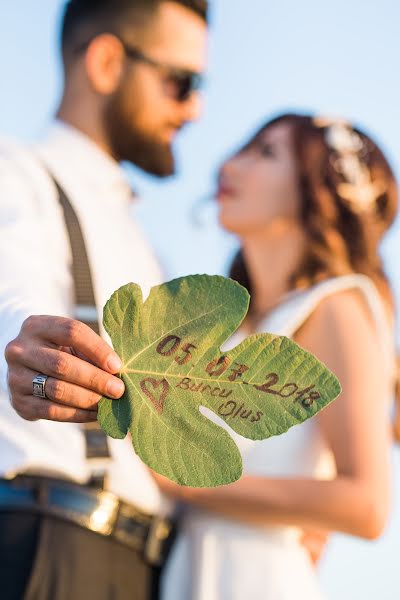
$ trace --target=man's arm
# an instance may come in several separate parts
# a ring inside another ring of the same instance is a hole
[[[51,211],[53,190],[45,175],[43,180],[28,177],[19,162],[2,154],[0,158],[0,387],[9,391],[13,406],[22,417],[31,420],[42,418],[67,421],[86,421],[95,419],[98,399],[105,394],[113,398],[123,395],[123,382],[109,374],[118,372],[120,364],[112,349],[86,326],[71,320],[58,317],[30,317],[36,314],[67,315],[72,302],[72,294],[69,290],[68,255],[68,241],[65,235],[65,243],[60,242],[63,232],[57,219],[57,214]],[[39,372],[50,376],[45,388],[50,400],[32,397],[32,380]],[[111,380],[119,387],[119,394],[111,393],[107,387]],[[116,358],[115,365],[110,367],[109,356]]]

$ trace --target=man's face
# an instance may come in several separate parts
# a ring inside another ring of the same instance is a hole
[[[168,69],[160,68],[140,60],[131,59],[126,52],[125,57],[126,64],[118,88],[113,95],[108,98],[104,114],[106,128],[112,152],[117,159],[129,161],[149,173],[162,177],[172,175],[175,171],[175,167],[172,144],[176,134],[185,124],[198,118],[200,111],[200,100],[198,92],[193,93],[183,101],[178,100],[176,82],[168,76]],[[127,46],[137,49],[145,56],[157,63],[202,74],[205,67],[207,25],[198,15],[186,8],[173,2],[167,1],[161,4],[159,9],[147,27],[138,33],[130,31],[124,33],[123,41]]]

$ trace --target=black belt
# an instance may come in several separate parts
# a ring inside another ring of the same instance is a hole
[[[80,526],[100,535],[109,537],[141,553],[144,561],[153,566],[163,566],[174,536],[173,522],[166,518],[148,515],[141,512],[131,505],[122,501],[115,494],[102,490],[97,490],[67,481],[32,475],[20,475],[11,480],[0,479],[0,512],[30,511],[46,516],[58,518]]]

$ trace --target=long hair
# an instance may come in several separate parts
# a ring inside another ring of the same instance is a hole
[[[352,127],[351,131],[356,133],[362,144],[358,159],[367,170],[372,184],[379,183],[379,191],[367,210],[359,210],[342,196],[341,185],[346,183],[346,177],[338,166],[338,156],[327,140],[327,128],[319,125],[313,117],[294,114],[283,114],[268,122],[257,135],[278,124],[289,124],[292,136],[294,159],[297,165],[298,183],[301,193],[301,222],[308,240],[305,253],[296,271],[292,273],[290,284],[292,289],[307,288],[325,279],[352,273],[364,274],[374,282],[386,304],[394,310],[394,300],[389,283],[384,271],[379,251],[382,238],[396,217],[398,202],[398,187],[392,170],[383,153],[372,139],[360,130]],[[230,277],[238,281],[251,292],[251,283],[243,254],[240,250],[235,257],[230,268]],[[400,393],[398,400],[397,432],[400,439]]]

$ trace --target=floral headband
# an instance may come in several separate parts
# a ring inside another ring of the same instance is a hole
[[[340,197],[354,213],[361,214],[372,212],[376,209],[376,201],[387,189],[385,184],[382,180],[372,181],[370,170],[363,159],[368,151],[366,144],[360,135],[352,128],[351,124],[343,120],[317,117],[313,121],[315,127],[326,129],[324,138],[329,148],[333,150],[336,156],[332,163],[335,170],[344,178],[344,182],[338,184],[337,192]]]

